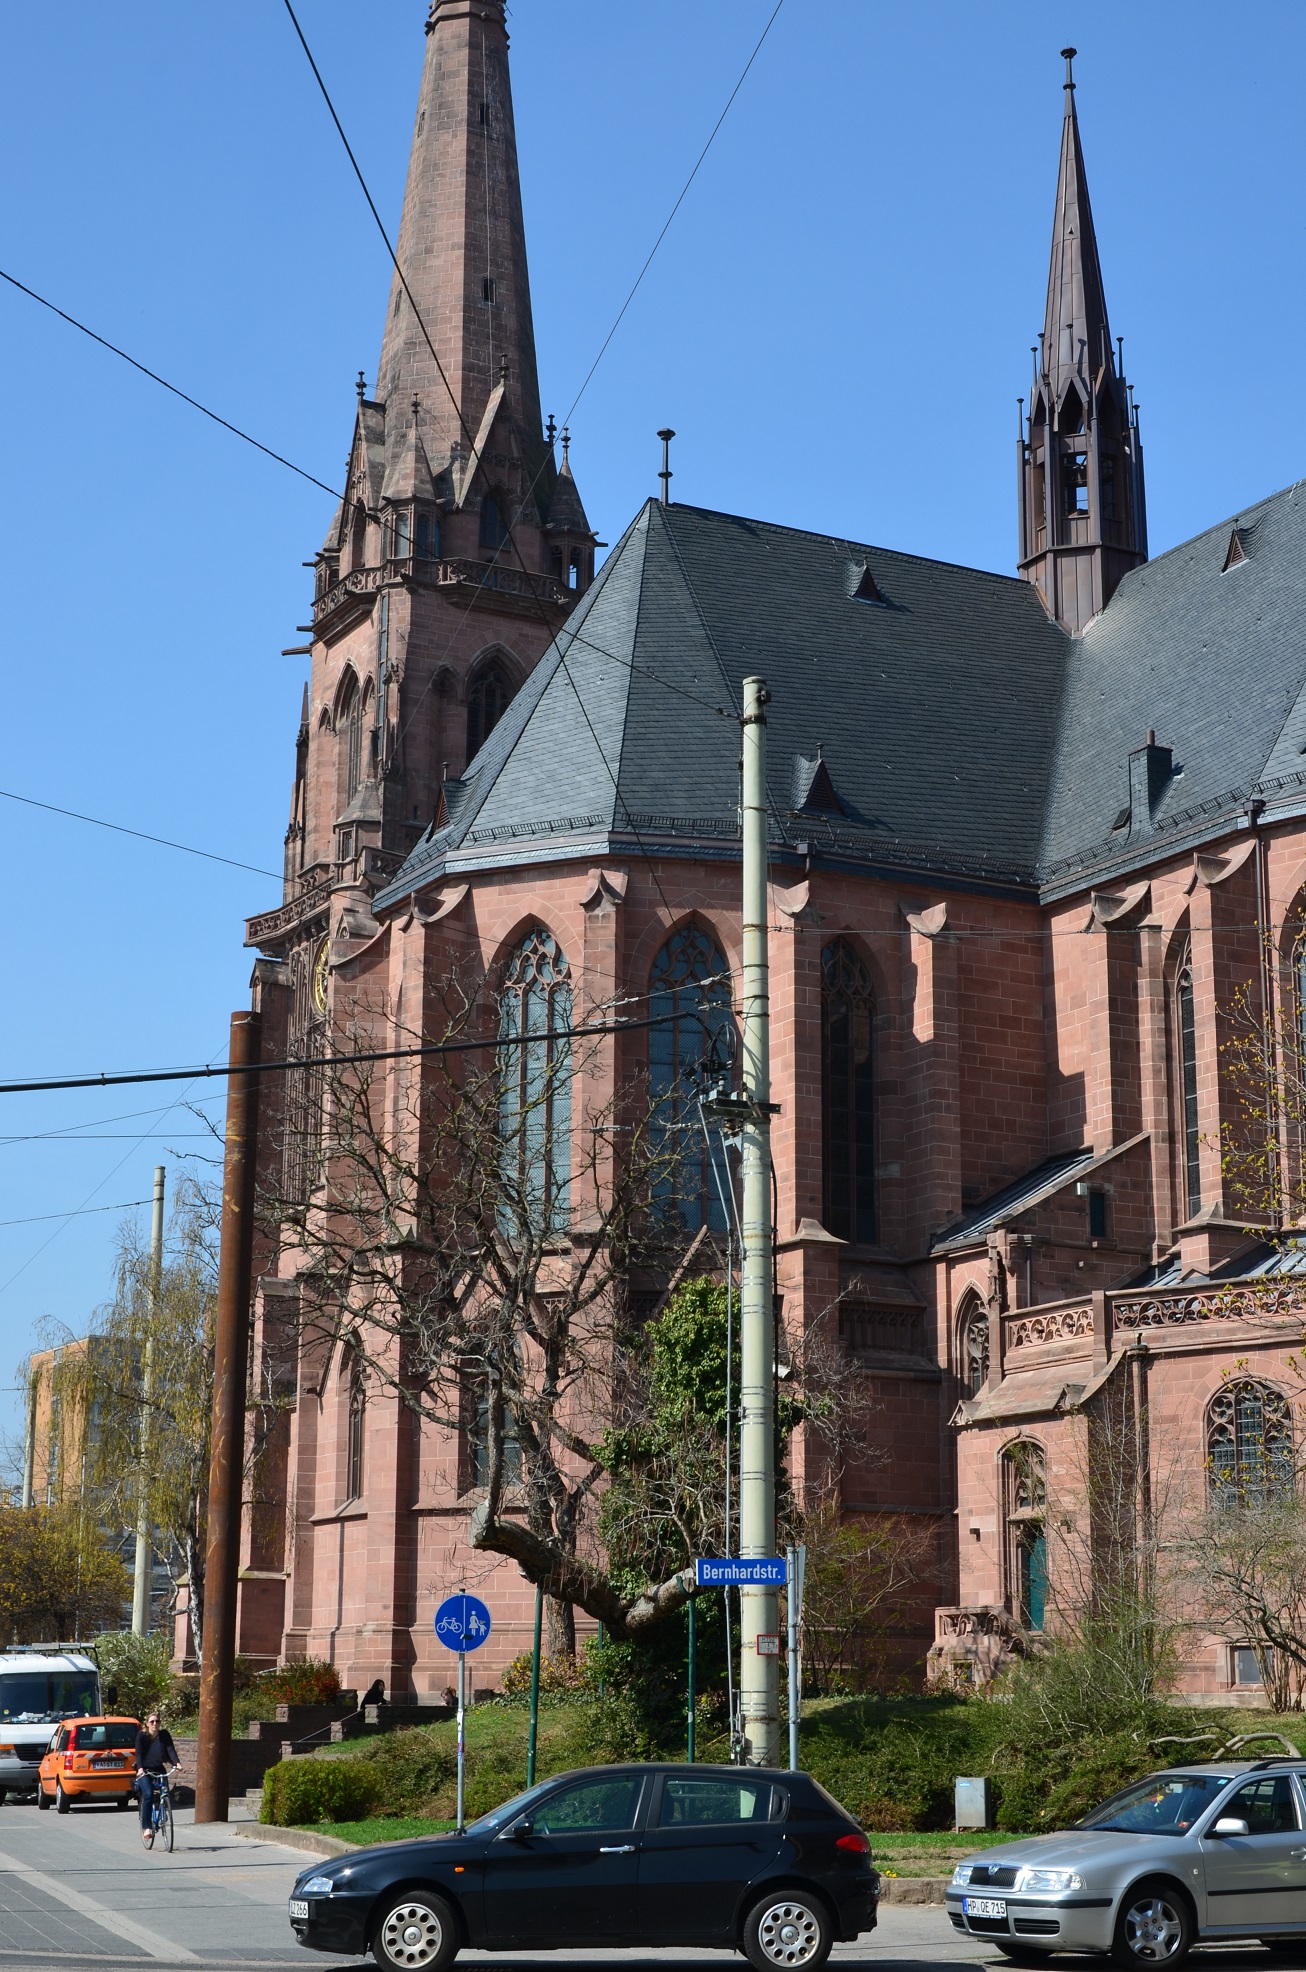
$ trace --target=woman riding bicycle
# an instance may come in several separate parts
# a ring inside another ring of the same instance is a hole
[[[154,1840],[153,1812],[156,1795],[162,1786],[165,1773],[175,1772],[179,1765],[179,1757],[171,1734],[161,1724],[157,1711],[147,1715],[144,1726],[138,1731],[136,1743],[136,1778],[140,1807],[142,1842],[147,1849],[153,1848]]]

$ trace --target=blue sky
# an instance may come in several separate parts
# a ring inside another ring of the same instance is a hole
[[[612,541],[656,481],[658,425],[676,426],[674,493],[687,500],[1003,571],[1013,565],[1015,404],[1041,320],[1062,100],[1060,46],[1077,42],[1080,115],[1112,319],[1141,403],[1155,552],[1306,472],[1306,403],[1291,379],[1302,327],[1306,198],[1298,92],[1306,46],[1306,10],[1279,0],[1234,12],[1212,0],[892,7],[871,0],[788,0],[643,288],[574,415],[573,463],[593,522]],[[277,870],[303,665],[279,654],[306,615],[309,558],[328,521],[328,498],[219,431],[10,290],[0,288],[0,336],[9,396],[0,491],[6,559],[4,788]],[[326,481],[337,482],[349,440],[355,371],[374,375],[388,274],[377,238],[279,0],[225,0],[223,7],[68,3],[9,10],[0,265]],[[774,3],[770,0],[517,0],[511,11],[515,95],[545,409],[565,413]],[[280,899],[278,884],[0,800],[10,875],[0,1078],[194,1062],[222,1056],[229,1012],[247,997],[241,918]],[[196,1117],[151,1089],[2,1100],[0,1221],[146,1198],[155,1161],[208,1149]],[[396,223],[423,48],[424,0],[302,0],[300,14],[382,210]],[[108,1289],[117,1216],[100,1211],[59,1224],[0,1225],[0,1386],[46,1316],[77,1328]],[[222,1098],[211,1084],[192,1091],[220,1121]]]

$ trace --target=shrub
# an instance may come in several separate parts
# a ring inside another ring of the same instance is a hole
[[[129,1631],[102,1635],[96,1639],[95,1650],[100,1670],[104,1701],[107,1708],[141,1719],[152,1709],[171,1711],[170,1700],[173,1694],[173,1679],[169,1668],[170,1638],[162,1633],[142,1638]],[[109,1695],[111,1688],[116,1693],[111,1702]]]
[[[306,1825],[317,1822],[363,1820],[375,1812],[387,1798],[387,1777],[368,1759],[321,1760],[308,1758],[283,1761],[269,1769],[265,1777],[260,1820],[278,1826]]]
[[[333,1704],[339,1700],[342,1687],[337,1667],[327,1661],[310,1658],[293,1662],[263,1674],[258,1681],[259,1688],[271,1704]]]

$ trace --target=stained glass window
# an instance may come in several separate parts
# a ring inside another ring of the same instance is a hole
[[[572,998],[568,963],[552,934],[538,927],[519,944],[508,963],[500,1004],[500,1036],[505,1040],[538,1036],[500,1049],[501,1229],[509,1239],[565,1228],[569,1210],[572,1051],[568,1039],[547,1038],[570,1026]]]
[[[1288,1399],[1273,1387],[1246,1377],[1226,1382],[1210,1403],[1207,1415],[1207,1458],[1211,1496],[1214,1504],[1234,1507],[1271,1505],[1292,1498],[1295,1490],[1292,1415]]]
[[[823,1222],[827,1231],[839,1238],[858,1243],[872,1243],[876,1239],[874,1076],[873,1041],[875,1005],[870,978],[864,963],[852,948],[841,940],[826,947],[822,955],[823,1190],[824,1196]]]
[[[987,1309],[977,1296],[971,1295],[963,1307],[959,1325],[958,1371],[963,1385],[971,1397],[977,1396],[988,1378],[990,1361],[989,1325]]]
[[[1175,1004],[1180,1076],[1185,1192],[1188,1215],[1193,1217],[1201,1208],[1201,1172],[1200,1163],[1201,1135],[1198,1099],[1195,1007],[1191,960],[1186,958],[1176,978]]]
[[[1041,1446],[1027,1440],[1009,1446],[1003,1455],[1003,1479],[1006,1516],[1008,1593],[1013,1615],[1024,1628],[1040,1633],[1044,1628],[1048,1593],[1048,1559],[1045,1516],[1047,1495],[1045,1458]]]
[[[699,1118],[698,1100],[704,1089],[697,1072],[714,1052],[724,1065],[731,1026],[731,987],[726,960],[710,934],[695,924],[680,927],[657,954],[651,970],[649,1016],[658,1023],[649,1029],[650,1094],[656,1109],[655,1144],[662,1168],[653,1188],[664,1212],[692,1232],[706,1224],[714,1231],[727,1229],[721,1190],[731,1181],[718,1152],[710,1147]],[[711,1159],[718,1158],[714,1175]]]

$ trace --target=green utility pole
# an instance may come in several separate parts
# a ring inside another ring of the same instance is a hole
[[[687,1605],[688,1623],[687,1763],[695,1764],[696,1754],[695,1728],[696,1724],[696,1638],[695,1599],[691,1597]]]
[[[543,1588],[537,1585],[535,1608],[527,1765],[527,1788],[533,1786],[535,1781],[539,1714],[540,1668],[542,1624]]]
[[[743,1102],[741,1106],[743,1259],[741,1301],[740,1558],[772,1557],[775,1542],[773,1225],[771,1191],[767,862],[766,706],[771,698],[763,679],[745,679],[742,748],[743,969],[742,1024]],[[741,1587],[740,1681],[743,1758],[748,1765],[775,1765],[779,1748],[779,1659],[758,1653],[758,1637],[776,1637],[778,1604],[775,1586]]]
[[[139,1484],[134,1569],[132,1631],[139,1637],[149,1632],[150,1592],[153,1552],[149,1505],[149,1471],[152,1452],[153,1355],[155,1321],[158,1314],[161,1288],[166,1170],[162,1166],[155,1168],[149,1289],[149,1325],[144,1352],[139,1450]]]

